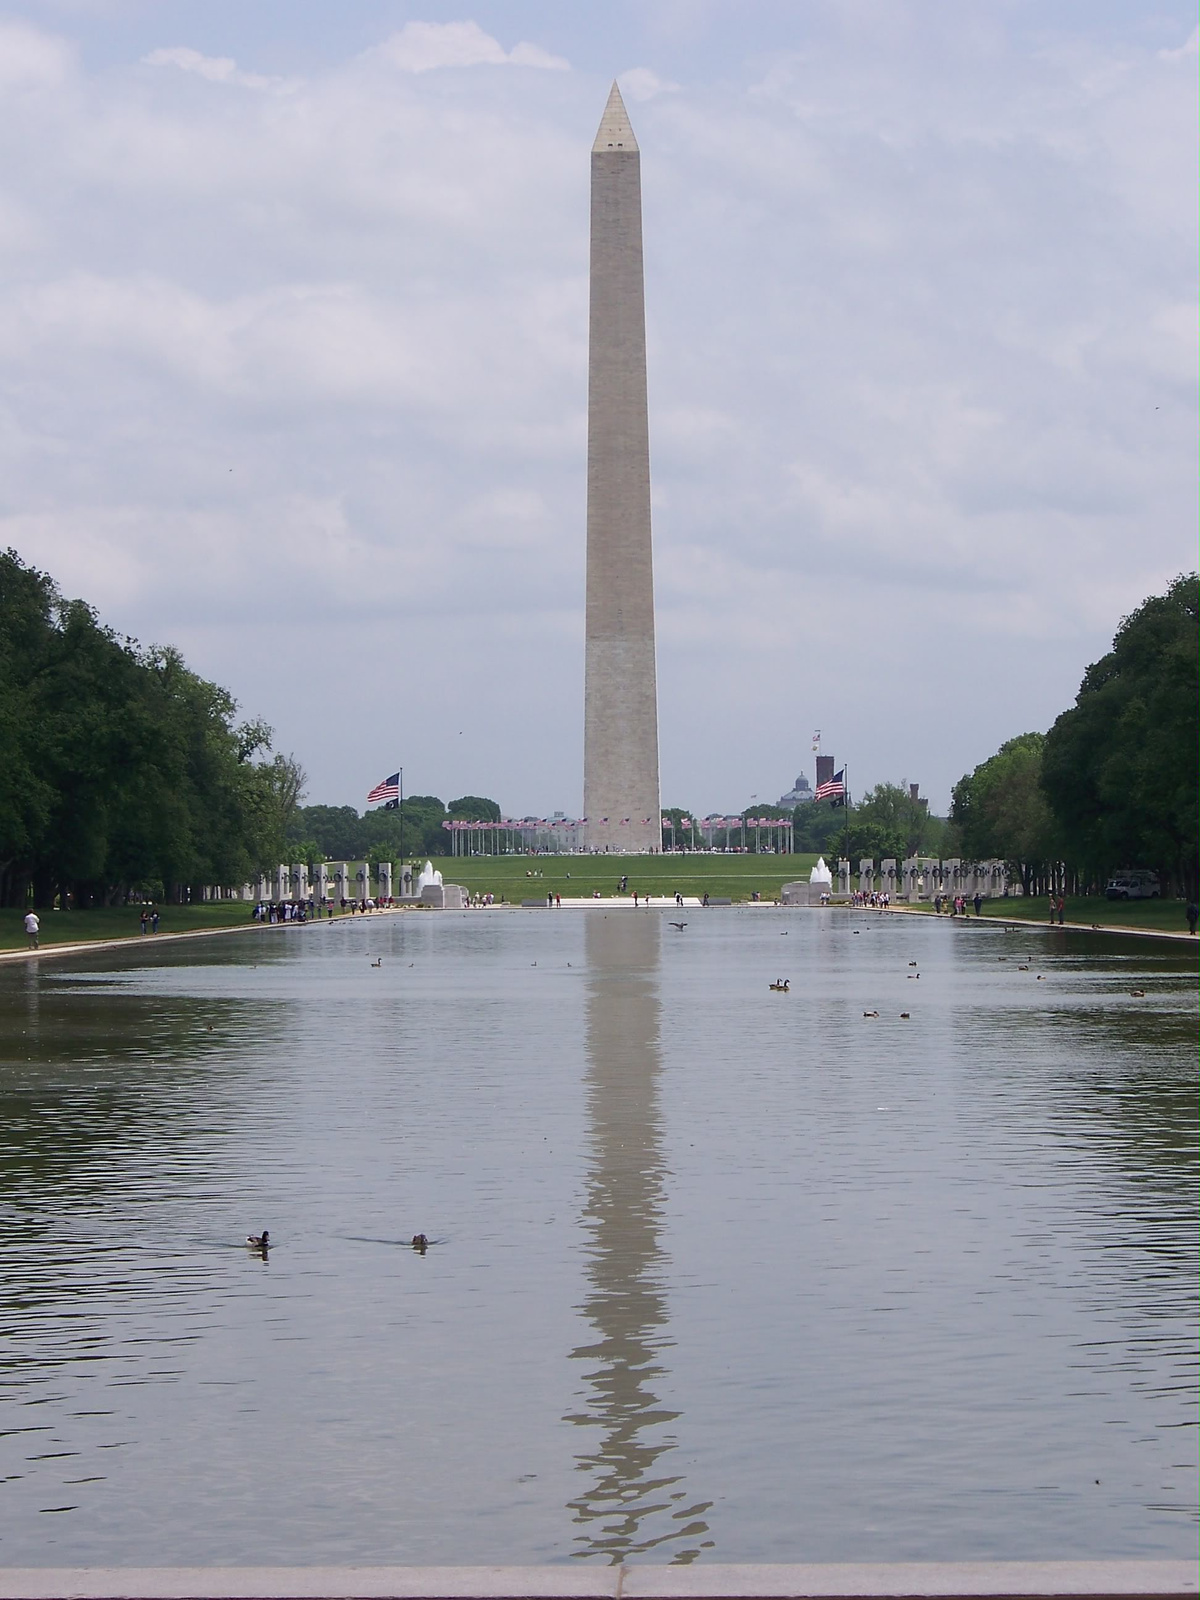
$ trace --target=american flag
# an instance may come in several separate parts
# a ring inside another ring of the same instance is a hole
[[[367,797],[367,804],[390,800],[399,800],[399,771],[379,783],[370,791]]]
[[[833,778],[817,786],[814,796],[817,801],[828,799],[832,800],[845,798],[844,769],[834,774]]]

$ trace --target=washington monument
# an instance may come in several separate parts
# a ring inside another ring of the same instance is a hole
[[[640,175],[640,153],[619,90],[614,82],[592,150],[588,433],[584,795],[587,848],[644,853],[661,845]]]

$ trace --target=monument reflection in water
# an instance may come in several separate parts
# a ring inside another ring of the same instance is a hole
[[[623,913],[586,918],[588,989],[586,1017],[587,1099],[591,1149],[583,1221],[589,1236],[588,1293],[580,1309],[595,1328],[596,1338],[574,1349],[571,1358],[588,1364],[582,1405],[565,1419],[592,1433],[591,1445],[576,1456],[577,1470],[590,1478],[587,1489],[567,1504],[581,1530],[573,1553],[581,1557],[606,1556],[613,1564],[653,1548],[674,1546],[673,1563],[686,1564],[713,1545],[705,1517],[713,1502],[691,1500],[682,1475],[668,1471],[677,1440],[671,1426],[681,1414],[665,1406],[658,1392],[667,1376],[662,1355],[671,1347],[659,1241],[666,1173],[661,1146],[659,973],[661,924],[659,916]]]

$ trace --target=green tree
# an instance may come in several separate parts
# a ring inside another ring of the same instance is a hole
[[[137,885],[155,885],[157,892],[196,893],[202,884],[243,882],[271,842],[270,775],[250,758],[269,747],[270,730],[260,723],[234,726],[235,703],[226,691],[189,672],[175,650],[145,650],[103,626],[83,601],[63,599],[49,576],[25,566],[14,551],[0,555],[0,900],[20,904],[28,894],[40,905],[57,895],[74,904],[112,903]]]
[[[318,844],[325,859],[336,860],[357,860],[363,858],[367,848],[367,837],[363,826],[364,820],[352,806],[339,806],[314,805],[299,808],[294,815],[289,830],[289,837],[298,843],[305,838],[310,838]]]
[[[1020,876],[1026,895],[1054,881],[1059,852],[1057,829],[1041,783],[1045,736],[1035,731],[1006,742],[995,755],[975,768],[954,787],[950,818],[958,831],[963,855],[969,859],[1003,859],[1014,873]]]
[[[1180,575],[1163,595],[1151,597],[1120,624],[1110,652],[1086,670],[1074,707],[1060,715],[1047,736],[1042,775],[1045,794],[1060,826],[1064,853],[1094,885],[1122,866],[1152,867],[1194,900],[1198,892],[1196,751],[1200,730],[1197,699],[1198,575]]]
[[[796,805],[793,812],[794,832],[794,847],[797,853],[811,853],[828,855],[834,852],[836,842],[846,824],[846,809],[839,805],[834,806],[826,802],[806,801]]]
[[[929,854],[935,841],[940,842],[941,830],[938,819],[930,818],[927,801],[913,797],[908,786],[884,782],[867,791],[853,811],[854,825],[878,828],[899,844],[898,859]]]
[[[450,802],[446,809],[449,817],[454,819],[472,821],[500,822],[502,814],[500,806],[493,800],[479,796],[467,795]]]

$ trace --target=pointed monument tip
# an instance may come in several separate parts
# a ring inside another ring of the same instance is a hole
[[[592,153],[603,153],[616,150],[638,152],[638,146],[617,82],[614,80],[596,138],[592,148]]]

